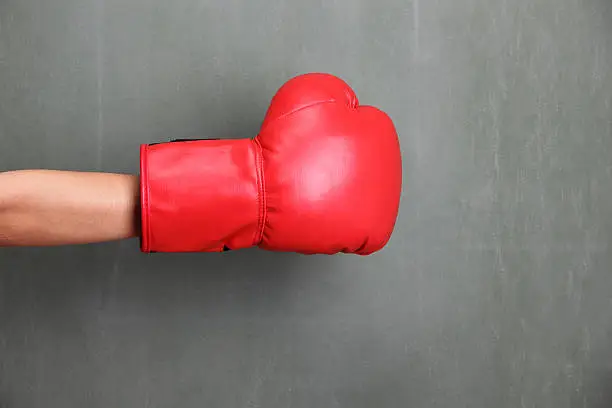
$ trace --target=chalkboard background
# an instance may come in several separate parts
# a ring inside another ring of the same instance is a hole
[[[363,102],[385,109],[395,119],[403,149],[405,186],[395,235],[387,248],[374,256],[304,256],[249,250],[221,254],[141,255],[136,241],[76,247],[0,250],[0,406],[4,408],[137,407],[412,407],[610,407],[612,398],[612,6],[607,0],[259,0],[0,0],[0,169],[40,168],[137,173],[139,144],[188,137],[242,138],[255,136],[274,90],[293,75],[313,71],[332,72],[350,82]]]

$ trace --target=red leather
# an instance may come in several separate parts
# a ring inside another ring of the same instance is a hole
[[[359,105],[353,90],[342,79],[326,74],[306,74],[290,80],[274,96],[258,136],[253,139],[225,140],[198,140],[141,146],[141,179],[142,225],[141,248],[144,252],[177,252],[218,251],[243,248],[256,245],[266,250],[331,254],[341,252],[368,255],[383,248],[390,238],[397,218],[402,183],[400,146],[394,124],[385,113],[373,107]]]

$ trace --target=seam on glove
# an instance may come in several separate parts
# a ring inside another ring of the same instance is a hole
[[[316,106],[324,104],[333,103],[338,103],[338,101],[333,99],[328,100],[324,100],[315,102],[302,106],[301,106],[281,115],[278,117],[274,118],[268,123],[260,130],[260,134],[264,132],[271,124],[279,120],[283,119],[300,111]]]
[[[148,182],[148,145],[142,145],[141,150],[140,176],[141,212],[141,249],[145,252],[150,252],[151,241],[150,232],[150,216],[149,212],[150,194]]]
[[[262,242],[267,216],[267,203],[263,157],[263,149],[257,137],[253,139],[256,149],[256,167],[258,190],[259,211],[258,214],[258,227],[256,231],[256,235],[254,241],[254,245],[258,245]]]

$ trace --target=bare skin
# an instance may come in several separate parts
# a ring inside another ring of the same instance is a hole
[[[107,173],[96,173],[38,170],[25,170],[0,173],[0,246],[48,246],[92,243],[119,240],[138,236],[139,183],[138,176]]]

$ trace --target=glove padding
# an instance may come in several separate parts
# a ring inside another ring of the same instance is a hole
[[[370,106],[360,106],[353,90],[342,79],[326,74],[306,74],[290,80],[274,96],[258,136],[253,139],[183,141],[141,146],[141,207],[142,225],[141,248],[143,252],[212,252],[256,246],[269,250],[316,254],[352,253],[367,255],[384,248],[392,233],[398,212],[402,179],[402,167],[399,141],[392,120],[383,112]]]

